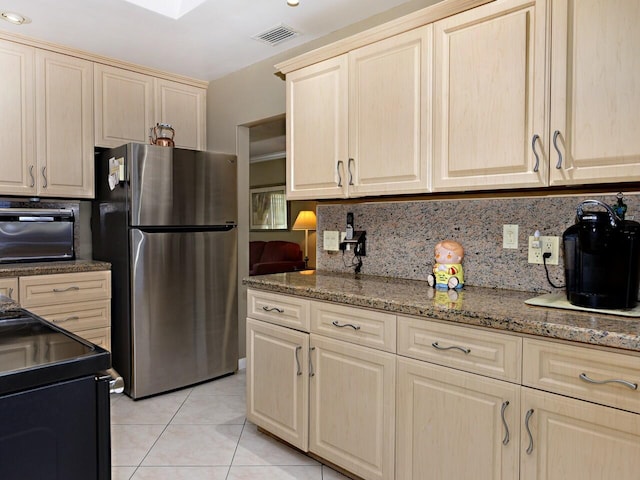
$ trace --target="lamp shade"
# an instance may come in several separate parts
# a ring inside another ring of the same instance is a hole
[[[316,214],[312,211],[306,211],[304,210],[299,212],[293,226],[292,225],[292,230],[316,230]]]

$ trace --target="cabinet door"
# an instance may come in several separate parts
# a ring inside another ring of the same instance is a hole
[[[432,138],[431,129],[431,90],[432,26],[426,26],[349,52],[349,162],[347,170],[348,180],[353,179],[348,186],[349,197],[378,194],[424,193],[429,190]]]
[[[309,450],[343,468],[365,479],[394,479],[395,445],[395,374],[396,360],[395,355],[311,334],[311,339],[310,424]]]
[[[558,149],[562,156],[562,163],[555,148],[551,147],[551,185],[631,181],[640,181],[640,138],[637,127],[637,119],[640,108],[640,28],[640,3],[636,1],[586,0],[559,0],[552,3],[551,106],[551,141],[555,136]]]
[[[130,142],[147,143],[149,138],[149,129],[154,126],[153,77],[121,69],[100,64],[95,64],[94,73],[95,88],[94,92],[95,118],[95,145],[102,147],[115,147]]]
[[[532,411],[528,423],[523,428],[521,438],[521,480],[600,480],[605,479],[628,480],[637,480],[640,469],[640,415],[526,388],[522,388],[522,417],[526,418],[528,412]],[[532,436],[528,434],[527,425]]]
[[[3,295],[15,301],[19,301],[18,296],[18,278],[0,278],[0,295]]]
[[[482,6],[435,23],[435,112],[434,191],[528,187],[547,185],[548,158],[543,149],[543,141],[539,139],[533,142],[534,135],[545,136],[545,35],[546,1],[508,0]],[[534,143],[539,161],[534,154],[531,143]]]
[[[38,181],[40,195],[51,197],[76,197],[93,198],[94,191],[93,63],[68,56],[42,50],[36,50],[36,90]]]
[[[155,79],[155,101],[156,123],[168,123],[175,129],[175,147],[201,150],[206,150],[206,90],[172,81],[161,79]]]
[[[251,421],[305,452],[308,447],[309,391],[309,335],[286,328],[247,318],[247,418]]]
[[[287,103],[287,157],[286,161],[287,179],[287,199],[341,198],[346,197],[348,152],[348,92],[347,55],[343,55],[299,70],[287,75],[286,89]]]
[[[0,194],[15,195],[32,195],[36,193],[35,135],[34,70],[35,48],[0,40],[0,145],[2,149],[0,156]]]
[[[399,358],[398,364],[397,462],[396,467],[397,478],[405,480],[438,479],[467,479],[482,480],[517,479],[519,464],[519,386],[469,373],[414,360]]]

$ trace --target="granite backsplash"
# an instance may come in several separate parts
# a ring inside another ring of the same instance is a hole
[[[463,263],[465,283],[469,285],[538,292],[558,291],[548,283],[543,265],[530,265],[527,260],[528,237],[538,229],[543,236],[560,236],[575,220],[576,206],[585,199],[597,199],[609,204],[616,204],[616,194],[591,194],[533,197],[509,197],[486,199],[434,199],[403,201],[319,204],[317,208],[317,269],[338,272],[352,271],[351,263],[353,256],[351,252],[330,252],[323,249],[323,230],[344,231],[347,212],[354,212],[355,230],[366,230],[367,245],[361,273],[366,274],[420,280],[425,280],[432,267],[435,244],[444,239],[452,239],[461,243],[466,251]],[[503,224],[518,224],[518,249],[503,249]],[[625,194],[625,202],[628,206],[627,219],[640,218],[639,208],[640,194]],[[564,284],[562,242],[559,266],[549,266],[549,275],[556,284]]]

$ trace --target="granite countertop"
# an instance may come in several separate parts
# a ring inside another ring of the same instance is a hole
[[[525,300],[537,296],[537,293],[468,286],[452,294],[453,300],[447,292],[434,291],[426,282],[393,278],[316,271],[306,274],[297,272],[248,277],[242,280],[247,287],[285,294],[298,295],[314,299],[372,308],[395,313],[441,320],[514,332],[640,352],[640,319],[604,314],[566,310],[526,305]]]
[[[111,270],[111,263],[92,260],[70,260],[68,261],[38,262],[12,263],[0,264],[0,278],[50,274],[67,273],[75,273],[93,271]]]

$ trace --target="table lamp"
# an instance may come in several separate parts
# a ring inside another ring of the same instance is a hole
[[[305,249],[304,254],[305,268],[308,268],[308,230],[316,230],[316,217],[315,212],[311,211],[304,210],[299,212],[297,217],[291,230],[305,230]]]

